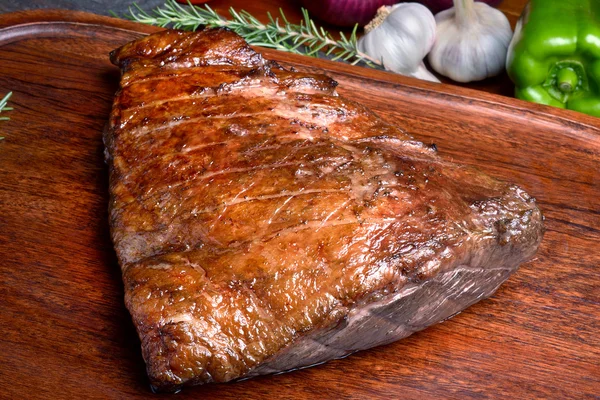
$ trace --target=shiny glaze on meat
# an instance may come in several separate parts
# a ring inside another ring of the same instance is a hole
[[[385,122],[359,104],[335,94],[336,82],[324,75],[288,71],[264,59],[235,34],[223,29],[190,33],[166,31],[129,43],[111,54],[112,61],[124,71],[105,136],[111,175],[110,220],[114,244],[123,272],[126,300],[142,342],[142,350],[152,384],[160,390],[174,390],[183,385],[225,381],[305,366],[399,338],[449,316],[493,292],[521,262],[533,256],[542,236],[542,219],[533,199],[517,186],[502,183],[474,170],[444,161],[432,149],[412,139],[399,128]],[[388,310],[387,323],[398,332],[386,336],[371,332],[377,308]],[[453,304],[435,308],[428,300],[447,303],[450,287],[458,287]],[[400,313],[405,296],[418,305],[409,313]],[[406,324],[419,313],[431,314],[420,324]]]

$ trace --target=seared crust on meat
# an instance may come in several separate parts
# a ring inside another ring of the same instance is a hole
[[[122,268],[126,300],[142,342],[142,350],[152,384],[162,390],[173,390],[183,385],[218,382],[301,367],[400,338],[451,315],[493,292],[520,264],[533,256],[542,238],[542,217],[532,198],[516,186],[497,181],[473,169],[446,162],[433,151],[360,105],[336,94],[336,82],[324,75],[289,71],[252,50],[239,36],[223,28],[192,33],[168,30],[137,40],[114,51],[110,59],[124,71],[105,136],[110,175],[110,222],[113,241]]]

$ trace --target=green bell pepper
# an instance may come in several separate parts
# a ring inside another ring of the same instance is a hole
[[[524,10],[517,24],[514,36],[509,46],[506,67],[509,75],[516,87],[515,94],[517,98],[548,105],[565,108],[600,117],[600,0],[531,0]]]

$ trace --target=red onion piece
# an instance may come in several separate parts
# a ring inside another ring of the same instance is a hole
[[[415,0],[421,3],[427,7],[435,14],[439,12],[453,7],[453,0]],[[481,1],[491,6],[496,6],[503,0],[475,0],[477,1]]]
[[[333,25],[352,27],[357,23],[362,27],[372,20],[376,13],[378,8],[382,6],[395,4],[401,2],[398,0],[301,0],[302,6],[308,10],[310,16]]]

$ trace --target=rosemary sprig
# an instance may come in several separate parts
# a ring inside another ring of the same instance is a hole
[[[149,13],[143,10],[135,3],[129,10],[130,14],[125,18],[142,23],[185,30],[195,30],[202,26],[211,27],[227,27],[241,36],[251,45],[266,47],[288,52],[316,57],[323,55],[333,60],[343,60],[354,65],[361,62],[371,67],[382,67],[381,61],[372,58],[358,49],[357,42],[357,23],[349,37],[340,32],[340,39],[336,40],[325,30],[321,27],[317,27],[306,10],[302,8],[303,20],[298,24],[290,23],[280,8],[280,18],[268,14],[269,22],[264,24],[249,13],[243,10],[238,12],[232,8],[229,9],[230,19],[224,18],[207,5],[203,7],[193,6],[188,0],[189,6],[182,6],[174,0],[166,0],[165,4],[156,8]]]
[[[0,102],[0,112],[5,111],[9,111],[13,110],[13,108],[7,106],[8,101],[12,94],[12,92],[8,92]],[[10,118],[6,116],[2,116],[1,118],[0,116],[0,120],[9,120]]]
[[[8,101],[12,94],[12,92],[8,92],[0,101],[0,113],[4,111],[9,111],[13,110],[13,108],[7,106]],[[5,116],[0,116],[0,121],[5,121],[10,119],[9,117]],[[4,137],[0,137],[0,141],[4,139]]]

